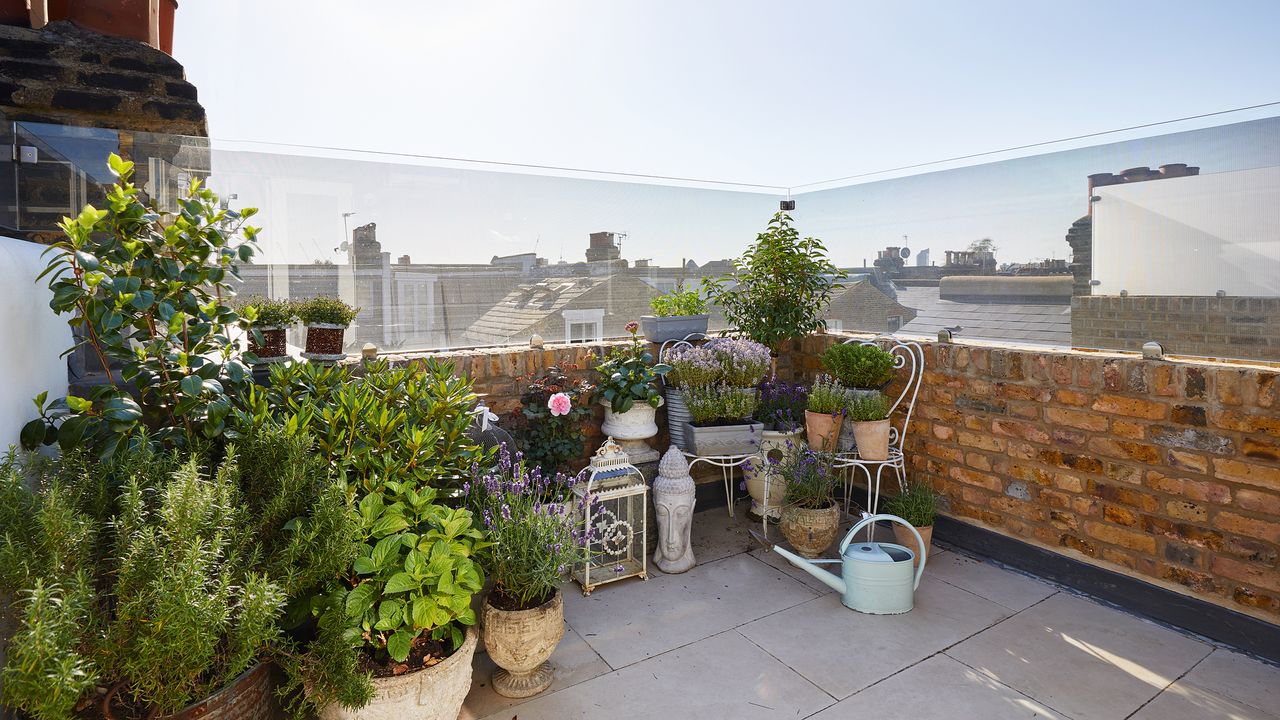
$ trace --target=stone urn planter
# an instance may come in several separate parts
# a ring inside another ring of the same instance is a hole
[[[830,507],[821,509],[811,509],[791,506],[783,510],[780,523],[780,529],[783,535],[799,554],[807,558],[816,558],[821,556],[834,541],[838,532],[840,513],[837,505],[833,503]]]
[[[373,678],[375,693],[373,700],[360,710],[350,710],[337,703],[330,704],[318,714],[319,720],[456,720],[471,686],[472,662],[479,636],[478,630],[473,626],[467,628],[463,645],[437,664],[398,676]]]
[[[743,466],[744,481],[751,500],[749,512],[755,518],[768,517],[774,520],[779,519],[786,492],[786,480],[773,472],[768,484],[768,497],[765,496],[766,488],[766,477],[771,466],[770,459],[780,460],[789,452],[794,452],[805,445],[805,430],[798,429],[790,432],[763,430],[760,442],[760,458],[754,458]]]
[[[287,328],[280,326],[263,326],[255,328],[262,337],[262,344],[258,343],[253,332],[248,333],[248,350],[257,357],[257,364],[265,364],[281,362],[288,360],[287,345]]]
[[[538,607],[525,610],[502,610],[492,605],[492,595],[486,600],[483,610],[483,621],[486,649],[490,657],[498,667],[492,678],[492,687],[500,695],[511,698],[525,698],[538,694],[550,686],[554,678],[554,672],[548,661],[564,634],[563,597],[557,590],[552,598]]]
[[[601,431],[607,436],[613,437],[627,454],[633,464],[638,464],[658,461],[659,453],[648,445],[645,441],[657,435],[656,408],[642,402],[637,402],[625,413],[614,413],[608,402],[601,401],[601,405],[605,408]]]
[[[694,333],[706,334],[709,326],[710,314],[698,315],[661,316],[645,315],[640,318],[642,332],[648,341],[659,344],[674,340],[681,340]]]
[[[836,450],[844,415],[833,415],[825,413],[817,413],[805,410],[805,426],[808,443],[810,447],[819,452],[830,452]]]
[[[301,355],[310,361],[333,362],[341,360],[347,357],[343,351],[345,330],[348,326],[329,323],[307,323],[306,332],[305,350]]]
[[[235,718],[239,720],[274,720],[283,715],[275,693],[278,681],[278,669],[273,663],[259,662],[251,667],[226,686],[203,700],[192,704],[173,714],[156,716],[158,720],[195,720],[199,718]],[[113,703],[116,689],[114,688],[104,696],[101,706],[103,716],[109,720],[125,716]]]
[[[914,526],[923,541],[925,546],[922,552],[910,530],[906,526],[896,523],[891,523],[897,544],[907,547],[915,552],[913,566],[918,567],[923,553],[926,560],[931,554],[931,539],[933,526]]]
[[[890,422],[887,418],[883,420],[850,422],[852,429],[859,458],[866,460],[879,461],[888,460],[889,454]]]
[[[699,456],[723,456],[752,454],[758,451],[763,430],[763,423],[755,422],[727,425],[697,426],[687,422],[683,433],[692,453]]]

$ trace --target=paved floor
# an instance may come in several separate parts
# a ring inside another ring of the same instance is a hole
[[[928,562],[912,612],[896,616],[870,616],[847,610],[827,587],[751,542],[742,512],[732,521],[722,508],[696,514],[693,533],[698,566],[681,576],[654,572],[648,581],[630,580],[601,588],[586,599],[572,587],[565,594],[566,635],[553,658],[556,683],[540,696],[521,702],[500,698],[488,687],[493,664],[477,653],[473,686],[461,717],[467,720],[678,719],[812,718],[816,720],[904,718],[912,720],[1034,718],[1169,720],[1245,719],[1280,720],[1280,669],[1063,591],[1055,586],[940,548]]]

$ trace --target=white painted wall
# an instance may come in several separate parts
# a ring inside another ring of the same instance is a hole
[[[1094,279],[1101,282],[1094,294],[1117,295],[1124,289],[1133,295],[1193,295],[1212,296],[1220,289],[1230,296],[1280,296],[1280,166],[1160,180],[1097,188],[1094,193],[1101,198],[1094,204],[1093,251]]]
[[[0,351],[0,450],[18,444],[22,425],[38,416],[31,398],[47,389],[50,398],[63,397],[68,388],[66,359],[59,356],[74,342],[65,318],[57,316],[47,305],[51,295],[43,278],[38,285],[34,279],[45,268],[47,258],[40,258],[46,246],[0,236],[0,343],[4,349]]]

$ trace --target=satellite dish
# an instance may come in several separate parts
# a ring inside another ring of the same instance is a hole
[[[910,257],[911,253],[910,248],[906,247],[902,247],[899,251],[900,257],[905,260]]]

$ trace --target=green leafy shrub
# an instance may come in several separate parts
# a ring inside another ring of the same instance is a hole
[[[521,396],[521,409],[512,415],[509,428],[524,450],[524,457],[548,475],[569,467],[569,462],[584,455],[584,424],[592,415],[590,400],[596,387],[587,381],[573,378],[559,368],[552,366],[535,376],[522,378],[529,381]],[[563,395],[567,401],[567,412],[563,400],[551,401],[555,395]],[[559,409],[552,411],[552,404],[557,404]]]
[[[662,398],[654,383],[672,369],[668,364],[654,364],[653,355],[637,336],[638,325],[633,322],[626,325],[632,337],[629,345],[614,349],[597,364],[594,370],[602,376],[602,382],[597,386],[596,397],[608,402],[613,413],[623,413],[629,411],[638,400],[656,408],[661,405]]]
[[[685,289],[684,285],[680,284],[668,292],[651,299],[650,304],[655,315],[661,317],[688,316],[705,314],[707,310],[707,304],[697,289]]]
[[[856,422],[880,421],[889,418],[890,404],[888,400],[882,393],[876,393],[855,396],[847,400],[847,414],[849,419]]]
[[[825,247],[819,239],[801,237],[791,224],[792,218],[782,211],[774,215],[767,228],[735,263],[735,271],[726,278],[704,279],[704,288],[708,301],[720,305],[729,324],[776,353],[785,340],[802,337],[825,328],[824,317],[832,295],[845,275],[827,259]]]
[[[73,316],[68,322],[82,334],[76,345],[89,348],[106,369],[114,361],[120,365],[120,382],[112,375],[108,384],[97,386],[85,397],[71,396],[50,402],[41,394],[36,403],[41,417],[22,429],[22,444],[29,449],[56,442],[64,449],[86,446],[106,457],[134,441],[145,427],[151,440],[165,446],[189,446],[199,438],[217,438],[225,431],[232,397],[251,381],[248,367],[242,363],[228,329],[246,324],[226,302],[235,292],[230,280],[238,277],[238,264],[252,260],[258,230],[245,223],[257,210],[232,211],[220,208],[217,196],[194,180],[180,201],[181,211],[173,216],[154,212],[140,201],[138,188],[130,182],[134,165],[112,154],[108,165],[118,181],[107,194],[104,211],[87,205],[76,218],[66,218],[59,224],[67,239],[51,246],[52,257],[40,278],[48,276],[53,311]],[[136,399],[125,386],[136,386]]]
[[[741,388],[722,385],[681,389],[682,396],[688,408],[693,424],[701,426],[724,424],[739,424],[751,420],[756,410],[759,400],[759,391],[754,388]]]
[[[809,392],[807,409],[811,412],[834,415],[845,412],[847,403],[846,388],[838,381],[826,375],[821,375],[816,380]]]
[[[842,382],[846,387],[870,389],[883,387],[893,379],[895,359],[893,355],[876,346],[856,343],[840,343],[829,347],[824,352],[821,359],[824,368]]]
[[[930,485],[922,483],[910,485],[907,490],[887,500],[884,506],[884,512],[900,517],[912,525],[918,527],[925,527],[933,525],[934,520],[940,496]]]
[[[319,323],[344,326],[348,326],[355,318],[359,310],[337,298],[320,296],[299,302],[296,306],[297,315],[305,325],[321,324]]]
[[[292,301],[287,299],[276,299],[260,296],[251,296],[246,298],[237,298],[234,306],[244,320],[254,328],[275,327],[287,328],[299,320],[296,304]]]

